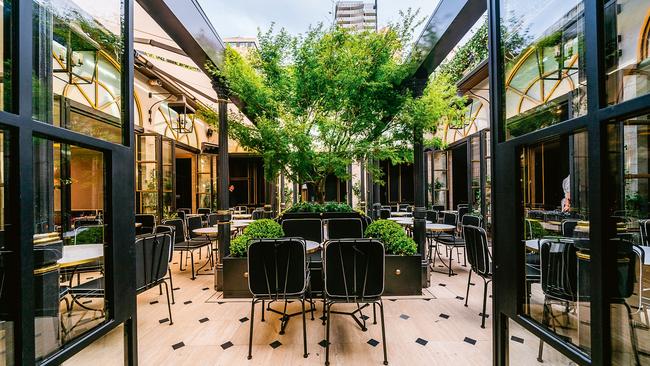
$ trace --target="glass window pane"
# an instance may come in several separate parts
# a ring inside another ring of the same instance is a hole
[[[650,256],[648,233],[650,225],[650,161],[648,153],[650,146],[650,122],[646,116],[619,122],[613,122],[608,127],[609,176],[615,193],[606,197],[609,209],[607,213],[609,238],[607,244],[617,247],[613,275],[617,280],[612,295],[610,308],[613,364],[620,365],[645,364],[649,360],[645,351],[650,345],[650,338],[645,330],[649,326],[648,311],[650,304],[650,287],[648,283]]]
[[[554,0],[541,2],[537,0],[501,0],[502,45],[504,57],[505,83],[505,138],[509,139],[582,115],[586,113],[586,82],[582,42],[584,24],[583,5],[582,0]]]
[[[34,99],[33,106],[33,117],[40,121],[53,124],[91,136],[116,143],[122,143],[122,130],[124,126],[121,114],[121,66],[123,51],[123,38],[121,32],[123,16],[123,0],[92,1],[88,0],[33,0],[33,16],[34,28],[33,43],[34,55],[33,84]],[[55,116],[60,116],[60,123]],[[57,106],[56,99],[61,101]]]
[[[105,243],[104,203],[105,159],[101,152],[35,137],[33,141],[34,161],[34,238],[35,266],[34,274],[35,286],[35,333],[36,359],[40,360],[59,349],[67,343],[107,320],[104,293],[104,252]],[[57,256],[50,253],[62,253]]]
[[[6,131],[0,129],[0,257],[2,260],[0,263],[0,275],[3,281],[11,282],[17,272],[17,268],[13,268],[6,260],[8,255],[18,249],[15,240],[11,240],[17,233],[14,229],[14,225],[15,215],[11,215],[11,196],[9,182],[11,177],[9,172],[11,160],[9,140],[11,135]],[[13,352],[14,352],[13,329],[15,318],[11,310],[11,304],[15,304],[15,297],[9,289],[14,286],[3,286],[0,290],[0,365],[13,365],[14,361]]]
[[[607,89],[607,101],[610,105],[632,99],[650,92],[650,3],[644,0],[634,0],[618,1],[610,0],[605,2],[604,17],[605,45],[606,49],[605,56],[605,61]]]
[[[520,308],[522,313],[539,322],[551,332],[556,333],[579,347],[586,353],[590,353],[590,309],[588,281],[589,271],[581,259],[581,249],[587,245],[589,232],[588,212],[588,190],[587,173],[588,165],[586,132],[578,132],[562,136],[533,145],[527,146],[521,150],[521,185],[525,216],[521,237],[527,253],[520,264],[526,269],[524,278],[526,294]]]
[[[509,333],[510,337],[508,345],[508,357],[510,365],[575,365],[569,359],[553,348],[545,344],[541,346],[541,357],[543,363],[537,361],[540,354],[540,347],[541,341],[538,337],[531,333],[511,319],[509,319]]]
[[[0,38],[0,68],[0,110],[13,112],[12,99],[12,82],[13,76],[12,57],[13,41],[15,29],[15,25],[13,21],[13,11],[15,0],[5,0],[0,3],[0,11],[3,15],[0,19],[0,29],[1,33]]]

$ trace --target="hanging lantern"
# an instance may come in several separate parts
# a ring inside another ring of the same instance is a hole
[[[98,53],[101,48],[98,43],[89,37],[75,23],[67,24],[57,22],[54,33],[52,49],[56,60],[53,70],[54,73],[62,73],[66,74],[68,83],[80,85],[85,84],[91,84],[96,80],[97,72]]]
[[[176,119],[171,121],[171,126],[173,130],[179,133],[184,134],[192,133],[194,126],[193,120],[194,121],[195,110],[186,102],[185,96],[181,96],[177,101],[168,103],[169,109],[174,111],[177,115]]]

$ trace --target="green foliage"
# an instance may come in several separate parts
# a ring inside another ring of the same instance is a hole
[[[324,202],[325,180],[329,174],[342,179],[350,178],[346,167],[356,160],[375,159],[390,159],[394,164],[412,160],[411,144],[413,135],[403,123],[406,119],[395,118],[411,98],[403,83],[411,74],[413,66],[400,60],[416,23],[417,12],[402,13],[402,22],[388,26],[383,32],[360,31],[356,32],[334,26],[328,29],[321,25],[311,28],[304,36],[292,37],[283,29],[275,33],[272,26],[267,32],[259,34],[259,50],[253,50],[246,59],[229,47],[226,51],[223,69],[210,68],[214,76],[225,80],[232,93],[244,104],[243,112],[254,121],[253,126],[238,115],[231,118],[229,135],[247,150],[258,153],[263,157],[266,177],[273,180],[282,171],[291,181],[303,183],[314,182],[319,202]],[[217,123],[215,112],[203,111],[201,117],[208,122]],[[373,165],[368,167],[377,181],[381,180],[382,172]],[[429,120],[427,124],[434,125],[438,120]]]
[[[398,224],[389,220],[377,220],[370,224],[366,229],[365,236],[371,238],[375,238],[379,240],[383,243],[387,254],[398,255],[414,255],[417,251],[417,244],[409,237],[408,237],[403,228]]]
[[[75,238],[75,244],[100,244],[104,243],[104,236],[103,227],[99,226],[91,226],[89,227],[84,227],[81,229],[79,229]]]
[[[285,211],[289,213],[299,212],[312,213],[337,212],[341,212],[345,213],[354,212],[352,207],[344,203],[332,202],[328,202],[323,204],[311,202],[298,202]]]
[[[548,234],[541,224],[538,220],[527,219],[528,222],[530,222],[530,227],[529,225],[525,225],[524,229],[525,229],[524,237],[528,238],[530,237],[534,238],[535,239],[544,237],[548,235]],[[530,230],[532,230],[532,236],[530,236],[528,232]]]
[[[449,61],[442,64],[436,73],[447,75],[452,83],[456,83],[464,77],[465,72],[474,68],[481,62],[487,58],[488,54],[488,25],[486,18],[481,25],[470,38],[467,43],[457,49],[455,54]]]
[[[243,234],[233,239],[230,244],[230,255],[233,257],[245,257],[251,240],[256,239],[264,239],[268,238],[272,239],[284,237],[284,233],[281,226],[273,220],[267,219],[261,219],[253,222],[243,230]]]

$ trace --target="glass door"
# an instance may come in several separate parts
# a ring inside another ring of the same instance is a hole
[[[199,208],[208,208],[213,209],[217,207],[213,205],[214,200],[213,196],[215,191],[213,176],[214,172],[213,168],[216,160],[214,155],[210,154],[199,154],[197,176],[198,176],[197,199],[198,199],[197,206]]]
[[[174,201],[175,192],[174,175],[175,170],[174,147],[174,140],[159,135],[153,134],[140,134],[136,136],[136,213],[155,215],[157,221],[170,217],[175,212]]]
[[[434,162],[433,165],[433,190],[434,196],[432,201],[434,205],[441,205],[447,208],[448,206],[448,195],[449,191],[448,184],[448,173],[447,169],[448,159],[448,154],[446,150],[439,151],[435,151],[433,155]]]

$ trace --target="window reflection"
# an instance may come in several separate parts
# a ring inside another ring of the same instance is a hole
[[[35,334],[36,358],[41,359],[54,352],[66,343],[105,321],[107,317],[104,298],[104,246],[105,242],[104,203],[104,191],[105,171],[103,154],[96,151],[34,137],[34,263]]]
[[[11,273],[18,273],[11,266],[8,259],[12,252],[17,249],[15,241],[10,239],[16,234],[13,228],[15,215],[10,215],[11,201],[9,182],[10,177],[9,170],[11,161],[9,141],[10,136],[8,132],[0,129],[0,260],[0,274],[2,283],[7,283],[8,285],[0,287],[0,365],[14,365],[13,352],[14,348],[13,341],[13,335],[14,317],[11,304],[15,304],[15,298],[10,293],[13,286],[9,283],[14,282],[11,278]]]
[[[526,255],[524,260],[526,293],[522,309],[524,314],[539,322],[550,330],[578,346],[587,353],[590,353],[589,292],[588,282],[589,271],[587,266],[580,266],[580,248],[584,247],[589,234],[587,180],[588,159],[587,154],[587,132],[578,132],[573,134],[554,138],[535,145],[525,147],[521,153],[521,185],[525,216],[523,237],[526,248]]]
[[[650,339],[647,330],[650,326],[648,308],[650,304],[650,290],[649,275],[650,253],[647,230],[650,229],[649,213],[650,193],[650,160],[647,152],[650,147],[650,122],[646,116],[620,122],[612,123],[608,126],[610,172],[614,193],[606,197],[609,208],[607,215],[609,237],[608,244],[616,247],[616,255],[614,267],[615,286],[611,293],[612,360],[615,365],[645,364],[650,362],[647,352],[650,348]]]
[[[34,34],[33,107],[35,119],[73,130],[94,137],[117,143],[122,143],[121,98],[121,81],[120,66],[123,50],[123,41],[121,33],[122,0],[93,1],[83,0],[33,0]],[[61,105],[65,107],[69,101],[80,105],[82,109],[90,112],[90,118],[84,114],[74,113],[65,108],[61,111],[56,111],[56,99],[62,101]],[[54,117],[61,112],[60,120]]]
[[[504,54],[505,82],[505,127],[507,139],[519,136],[586,113],[586,82],[582,42],[584,23],[583,1],[566,1],[558,0],[541,2],[534,0],[501,0],[503,35],[502,49]]]
[[[644,0],[610,0],[605,2],[604,13],[605,21],[604,25],[606,50],[605,61],[607,80],[607,96],[608,104],[614,104],[646,94],[650,91],[650,4]]]
[[[12,9],[13,9],[15,0],[5,0],[0,2],[0,11],[3,15],[0,19],[0,32],[1,30],[0,40],[0,110],[12,111],[12,56],[14,29],[16,28],[13,22]]]

